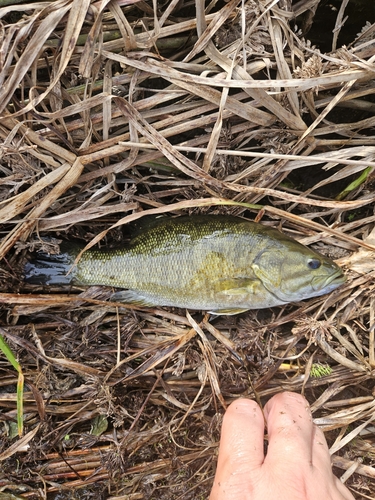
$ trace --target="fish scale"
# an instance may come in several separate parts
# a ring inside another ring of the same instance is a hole
[[[186,217],[167,218],[145,229],[128,244],[116,249],[106,250],[87,250],[67,278],[66,274],[78,252],[69,249],[58,257],[59,261],[58,276],[54,262],[54,256],[38,258],[26,266],[26,281],[45,284],[62,282],[83,285],[103,285],[126,289],[113,295],[112,299],[147,306],[170,306],[206,310],[219,314],[233,314],[247,310],[276,306],[328,293],[336,288],[345,281],[342,270],[331,260],[304,246],[275,229],[237,217],[207,215]],[[39,264],[42,260],[43,268]]]

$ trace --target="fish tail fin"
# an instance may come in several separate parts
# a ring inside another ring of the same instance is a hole
[[[71,269],[74,263],[76,257],[81,249],[82,248],[78,245],[67,243],[61,245],[59,254],[37,253],[25,264],[24,271],[24,280],[26,283],[38,285],[65,285],[72,284],[74,280],[74,269]]]

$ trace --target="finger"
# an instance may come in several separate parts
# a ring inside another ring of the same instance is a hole
[[[214,483],[209,500],[242,498],[245,485],[251,484],[251,473],[263,463],[264,457],[264,418],[258,405],[253,401],[245,399],[238,399],[229,406],[224,416],[221,434],[218,462]]]
[[[229,406],[224,416],[221,434],[218,467],[225,461],[233,461],[236,467],[236,471],[241,472],[241,467],[246,473],[262,464],[264,459],[264,417],[257,403],[254,401],[246,399],[238,399]]]
[[[342,500],[354,500],[353,496],[346,486],[333,474],[331,458],[328,445],[323,432],[318,426],[314,425],[314,433],[312,455],[313,466],[314,471],[318,471],[319,475],[314,477],[320,477],[322,483],[324,480],[331,485],[331,490],[339,492],[341,496]],[[312,496],[314,496],[314,488],[312,488]]]
[[[323,432],[318,426],[314,425],[314,432],[312,450],[312,459],[313,465],[317,468],[322,471],[326,471],[327,469],[331,469],[331,457],[329,451],[328,445]]]
[[[313,423],[309,405],[303,396],[296,393],[285,392],[275,395],[266,405],[264,411],[267,424],[269,442],[267,455],[265,459],[265,464],[276,463],[280,465],[284,464],[289,467],[294,464],[299,467],[304,464],[308,465],[312,465],[312,453],[313,441],[315,433],[315,427]]]
[[[332,472],[331,473],[331,480],[333,483],[335,489],[342,495],[342,499],[349,500],[354,500],[354,497],[345,485],[333,474],[332,469],[332,463],[328,445],[323,432],[319,427],[315,425],[315,433],[313,443],[313,464],[315,469],[319,471],[322,477],[327,477],[328,471]]]

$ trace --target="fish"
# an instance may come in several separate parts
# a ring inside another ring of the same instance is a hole
[[[166,306],[206,311],[216,315],[230,315],[252,310],[284,305],[329,293],[345,282],[346,278],[341,268],[330,259],[305,246],[274,228],[239,217],[224,215],[194,215],[174,218],[168,217],[142,230],[128,243],[114,249],[91,249],[84,252],[75,266],[74,262],[81,248],[66,243],[60,247],[61,253],[56,255],[40,255],[25,265],[25,281],[34,284],[51,285],[70,284],[82,286],[101,285],[124,289],[113,294],[111,300],[149,307]]]

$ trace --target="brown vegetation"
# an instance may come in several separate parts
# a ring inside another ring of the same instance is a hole
[[[226,406],[238,396],[248,396],[264,403],[271,395],[286,389],[304,393],[332,448],[333,462],[356,498],[375,498],[374,416],[375,244],[374,182],[375,24],[364,14],[357,34],[343,47],[339,37],[345,29],[346,1],[339,2],[329,48],[319,50],[307,41],[319,0],[294,2],[258,0],[218,2],[172,0],[168,2],[63,0],[36,2],[1,0],[0,97],[0,202],[1,254],[0,332],[18,358],[25,378],[23,438],[16,437],[16,373],[4,357],[0,358],[1,449],[0,498],[51,498],[206,499],[213,479],[221,419]],[[336,259],[347,273],[348,281],[333,294],[287,307],[216,318],[204,314],[168,309],[145,309],[109,303],[110,289],[101,288],[44,289],[22,283],[22,265],[31,250],[56,251],[61,239],[77,239],[87,244],[113,245],[128,235],[127,223],[149,214],[177,214],[202,212],[238,214],[270,224]]]

